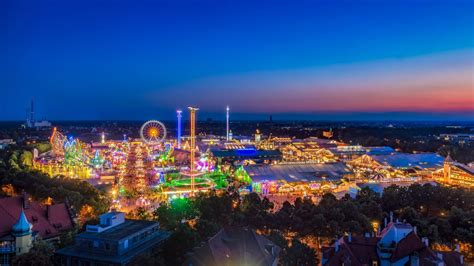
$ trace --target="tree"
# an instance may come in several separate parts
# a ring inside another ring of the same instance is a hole
[[[316,256],[316,251],[311,248],[297,239],[293,239],[290,246],[282,250],[280,254],[279,264],[284,266],[295,265],[306,265],[304,266],[316,265],[318,264],[318,260]]]
[[[54,248],[50,244],[46,242],[41,240],[36,240],[33,245],[29,252],[16,257],[14,259],[12,262],[13,265],[22,266],[46,266],[53,265],[52,258],[54,254]]]
[[[166,260],[167,265],[180,265],[183,261],[183,255],[194,247],[199,243],[200,243],[201,239],[197,231],[196,231],[191,228],[186,224],[179,224],[176,229],[163,245],[163,257],[165,262]]]
[[[251,226],[255,228],[262,228],[266,226],[269,219],[269,210],[273,209],[273,204],[267,198],[261,199],[259,195],[255,193],[252,193],[245,195],[242,201],[241,208],[243,223],[245,225]]]

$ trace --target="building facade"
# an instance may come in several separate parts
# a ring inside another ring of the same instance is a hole
[[[100,223],[97,225],[88,225],[85,232],[76,236],[74,245],[56,251],[57,263],[61,265],[127,265],[137,256],[151,251],[169,237],[170,233],[161,230],[158,222],[141,220],[126,220],[123,212],[111,212],[100,215]]]
[[[364,265],[381,266],[403,266],[407,265],[416,266],[424,265],[441,266],[451,266],[464,265],[464,260],[458,249],[454,251],[442,252],[434,251],[430,249],[428,239],[418,237],[416,229],[409,224],[396,221],[397,222],[391,222],[380,232],[376,235],[355,236],[349,235],[336,240],[332,246],[322,248],[322,260],[321,262],[323,266],[336,266],[345,265],[360,266]]]
[[[438,170],[433,172],[433,179],[443,184],[454,186],[464,187],[469,188],[474,188],[474,169],[466,165],[458,163],[451,159],[452,158],[448,155],[444,162],[443,168],[438,169]]]
[[[49,242],[54,242],[59,240],[59,236],[69,230],[73,229],[74,224],[66,204],[60,204],[46,205],[30,200],[27,194],[20,196],[0,199],[0,266],[9,266],[14,256],[20,255],[28,252],[36,239],[42,239]]]

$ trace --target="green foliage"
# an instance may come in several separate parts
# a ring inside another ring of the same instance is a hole
[[[279,265],[287,266],[292,265],[317,265],[318,261],[316,255],[316,251],[300,241],[299,239],[295,238],[291,241],[291,246],[288,242],[280,232],[273,230],[266,237],[276,245],[281,248],[279,256]]]
[[[186,224],[179,224],[176,229],[167,241],[163,244],[163,258],[167,265],[182,265],[184,258],[184,254],[200,243],[201,239],[199,233]]]
[[[29,146],[31,149],[32,151],[35,147],[37,149],[39,154],[41,154],[50,151],[52,148],[51,144],[48,142],[42,142],[40,143],[30,144]]]
[[[316,257],[316,251],[311,248],[297,239],[292,239],[291,246],[284,248],[280,255],[280,259],[279,264],[284,266],[297,265],[314,266],[318,264],[318,261]]]
[[[60,235],[59,243],[58,244],[58,248],[62,248],[74,244],[75,238],[75,237],[77,234],[77,229],[73,229],[75,230],[68,231]]]
[[[154,215],[160,223],[160,225],[168,230],[173,230],[177,228],[183,221],[194,218],[197,214],[192,200],[185,198],[178,198],[173,200],[169,203],[163,203],[154,211]]]
[[[417,227],[420,235],[428,237],[433,242],[451,245],[458,241],[474,244],[474,204],[474,195],[473,191],[452,188],[441,186],[433,186],[429,184],[421,185],[415,184],[408,187],[391,186],[385,189],[381,198],[383,211],[387,213],[391,211],[398,213],[399,217]]]
[[[245,195],[240,206],[241,216],[240,222],[241,222],[245,225],[254,227],[255,228],[264,228],[269,221],[270,217],[269,216],[269,211],[273,208],[273,204],[267,198],[261,199],[258,194],[254,193],[249,194]]]
[[[32,152],[28,151],[23,151],[20,156],[20,161],[19,161],[22,168],[28,168],[32,166],[33,164],[33,156]]]
[[[0,185],[12,184],[16,191],[24,191],[31,195],[34,199],[41,201],[51,197],[54,201],[61,202],[66,202],[73,208],[78,211],[86,204],[92,206],[95,214],[100,214],[109,210],[110,202],[106,196],[88,183],[80,180],[62,177],[50,177],[45,174],[35,171],[20,170],[8,171],[4,169],[0,169]]]

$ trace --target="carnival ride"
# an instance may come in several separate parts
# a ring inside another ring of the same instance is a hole
[[[85,162],[87,161],[87,157],[83,154],[81,142],[71,136],[67,140],[64,144],[64,160],[65,164],[74,166],[75,165],[81,165]]]
[[[54,127],[53,132],[50,138],[51,148],[52,146],[52,152],[54,156],[64,156],[64,145],[67,139],[60,131],[58,131],[56,127]]]
[[[96,150],[94,157],[91,160],[90,158],[89,164],[96,169],[103,167],[104,163],[105,165],[105,160],[101,155],[99,151],[100,150]]]
[[[165,140],[167,132],[166,133],[166,128],[162,122],[155,120],[151,120],[146,122],[145,122],[140,129],[140,136],[143,142],[150,144],[155,144],[163,142]]]

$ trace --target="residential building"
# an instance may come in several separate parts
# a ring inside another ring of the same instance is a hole
[[[194,249],[192,253],[188,254],[188,257],[183,265],[186,266],[211,266],[234,265],[242,265],[269,266],[278,264],[278,258],[281,248],[276,245],[265,237],[256,233],[255,231],[247,228],[237,227],[232,228],[225,228],[220,231],[201,246]]]
[[[111,212],[100,215],[100,223],[96,225],[88,225],[85,232],[77,235],[75,239],[75,244],[56,251],[57,261],[60,265],[126,265],[139,255],[150,252],[157,246],[169,237],[170,233],[160,229],[159,223],[154,221],[138,220],[131,220],[125,219],[125,214],[121,212]]]
[[[322,248],[322,266],[348,265],[357,266],[367,265],[378,266],[402,266],[406,265],[417,266],[422,265],[445,266],[451,266],[464,265],[463,257],[459,252],[459,248],[455,251],[445,252],[447,251],[439,252],[431,250],[429,246],[428,239],[418,237],[416,229],[409,224],[396,221],[397,222],[390,222],[381,232],[376,235],[354,236],[350,234],[339,239],[331,246]]]
[[[74,223],[66,204],[62,203],[61,204],[45,205],[31,200],[26,193],[21,196],[17,197],[4,198],[0,199],[0,266],[10,265],[11,261],[14,256],[28,252],[30,248],[36,239],[42,239],[46,241],[53,242],[58,240],[60,235],[69,230],[73,229]]]

